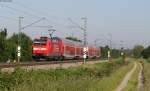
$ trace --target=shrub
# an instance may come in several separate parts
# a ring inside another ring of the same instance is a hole
[[[150,63],[150,58],[148,58],[147,61],[148,62]]]
[[[19,68],[16,68],[15,71],[10,74],[8,73],[0,73],[0,89],[8,89],[5,91],[9,91],[14,90],[12,89],[23,85],[32,86],[36,84],[42,84],[46,83],[45,82],[50,84],[51,82],[48,81],[56,82],[52,84],[60,83],[58,82],[61,81],[68,81],[70,78],[70,80],[87,79],[92,79],[101,78],[105,76],[108,76],[114,71],[123,65],[127,64],[122,59],[118,59],[118,60],[110,62],[104,63],[99,63],[92,65],[81,66],[77,68],[62,69],[62,68],[57,69],[45,70],[40,70],[32,71],[34,70],[28,71],[28,72]],[[44,80],[44,83],[43,82]]]

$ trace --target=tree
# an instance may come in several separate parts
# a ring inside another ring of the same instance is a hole
[[[146,48],[142,51],[142,54],[143,58],[147,58],[145,59],[150,58],[150,46]]]
[[[132,49],[124,49],[125,56],[129,57],[133,57]]]
[[[109,46],[107,44],[105,47],[101,47],[101,57],[103,58],[107,58],[108,54]]]
[[[118,49],[113,49],[112,48],[111,53],[112,58],[116,58],[120,57],[120,50]]]
[[[7,29],[5,28],[2,30],[1,28],[0,35],[0,61],[5,61],[7,58],[7,56],[6,53],[7,55],[6,50],[6,41],[7,33]],[[5,55],[6,55],[6,56],[5,57]]]
[[[141,54],[144,49],[145,48],[141,45],[138,45],[134,46],[133,50],[133,54],[135,58],[139,58],[142,57],[142,54]]]
[[[110,49],[108,45],[104,46],[106,47],[101,47],[101,57],[103,58],[107,58],[108,56],[108,52]],[[116,58],[120,57],[120,50],[118,49],[111,49],[111,56],[112,58]]]
[[[31,37],[29,37],[25,34],[24,33],[20,33],[19,36],[21,36],[21,61],[28,61],[32,60],[32,40],[29,38]],[[9,51],[9,57],[13,58],[14,59],[18,58],[17,57],[16,53],[17,53],[18,39],[18,34],[13,34],[13,36],[8,39],[8,46],[9,46],[7,50]]]
[[[5,30],[1,30],[0,35],[0,52],[2,52],[5,48],[6,39],[7,35],[7,29],[3,29]]]
[[[17,58],[17,53],[18,39],[18,34],[15,34],[14,32],[13,36],[12,36],[9,38],[7,38],[7,29],[5,28],[2,30],[1,28],[0,35],[0,61],[7,62],[5,61],[9,59],[13,59],[13,60]],[[26,34],[22,33],[20,33],[19,36],[21,36],[21,55],[22,53],[21,57],[21,61],[28,61],[32,60],[32,41]]]

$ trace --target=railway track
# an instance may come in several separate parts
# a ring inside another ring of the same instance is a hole
[[[58,64],[71,63],[81,63],[84,61],[82,60],[69,60],[65,61],[51,61],[47,62],[49,61],[37,62],[27,62],[13,63],[0,63],[0,69],[5,68],[10,68],[19,67],[17,66],[21,67],[32,66],[45,65],[49,65]],[[87,60],[87,62],[97,61],[99,60]]]

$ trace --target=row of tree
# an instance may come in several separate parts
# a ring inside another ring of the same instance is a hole
[[[18,34],[15,34],[15,33],[10,37],[8,39],[7,33],[7,29],[3,29],[3,31],[1,28],[0,33],[0,59],[1,63],[3,61],[5,62],[10,59],[14,60],[17,59],[17,54],[18,38]],[[22,53],[21,58],[22,61],[27,61],[32,60],[32,42],[30,38],[31,37],[29,37],[23,33],[20,33],[19,36],[21,36],[21,55]]]
[[[10,37],[7,36],[7,30],[6,28],[2,30],[0,30],[0,59],[1,63],[2,61],[6,62],[8,59],[12,59],[13,60],[17,59],[17,54],[18,38],[18,34],[15,34],[15,33]],[[21,36],[21,61],[31,61],[32,59],[32,39],[31,41],[30,37],[23,33],[20,33],[19,36]],[[128,49],[124,50],[124,53],[126,56],[138,58],[144,57],[142,58],[150,58],[150,46],[146,48],[144,48],[144,47],[140,45],[136,45],[133,49]],[[112,58],[116,58],[120,57],[121,53],[121,49],[111,49],[111,56]],[[108,51],[109,49],[110,51],[109,46],[104,46],[106,47],[101,47],[101,57],[103,58],[107,58],[108,56]],[[82,42],[79,39],[73,38],[68,37],[67,39],[73,40],[75,41]]]
[[[146,58],[146,59],[150,58],[150,46],[146,48],[145,48],[141,45],[136,45],[133,49],[133,56],[136,58]]]
[[[142,54],[143,58],[147,58],[146,59],[150,58],[150,46],[146,48],[142,51]]]
[[[101,47],[101,57],[103,58],[107,58],[108,56],[108,52],[110,49],[108,45],[104,46],[106,47]],[[116,58],[120,57],[121,51],[122,50],[117,49],[113,48],[115,49],[111,49],[111,56],[112,58]]]
[[[121,56],[121,51],[123,51],[125,56],[137,58],[143,58],[147,59],[150,58],[150,46],[146,48],[143,47],[145,46],[140,45],[136,45],[136,47],[135,45],[133,49],[123,49],[125,50],[117,49],[111,49],[111,57],[113,58],[117,58]],[[108,52],[109,49],[110,51],[109,46],[104,46],[106,47],[101,47],[101,51],[102,55],[101,53],[102,58],[107,58],[108,54],[107,52]]]
[[[8,39],[7,33],[7,29],[3,29],[5,30],[1,30],[0,33],[0,54],[1,52],[0,56],[0,60],[2,63],[2,61],[6,62],[9,59],[16,60],[17,58],[17,54],[18,38],[18,34],[15,34],[15,33],[10,37]],[[22,33],[20,33],[19,36],[21,36],[21,61],[28,61],[32,60],[32,41],[26,34]],[[101,47],[101,54],[102,58],[107,58],[107,53],[109,49],[109,46],[104,46],[106,47]],[[120,50],[116,49],[113,49],[111,50],[112,54],[111,56],[114,58],[120,57]],[[82,42],[78,39],[67,37],[67,39],[73,40],[75,41]]]

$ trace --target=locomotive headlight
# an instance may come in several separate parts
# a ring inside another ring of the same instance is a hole
[[[47,48],[41,48],[41,50],[47,50]]]
[[[39,48],[33,48],[33,50],[39,50]]]

